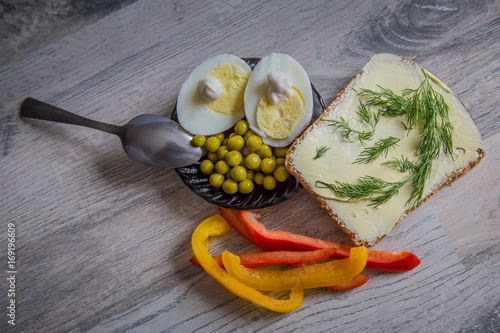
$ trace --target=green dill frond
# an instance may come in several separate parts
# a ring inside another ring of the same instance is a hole
[[[372,122],[372,112],[367,108],[365,104],[363,104],[360,100],[360,104],[357,109],[356,112],[363,122],[364,122],[372,127],[373,127]]]
[[[316,181],[316,186],[320,188],[328,188],[332,190],[337,196],[347,198],[351,200],[363,199],[370,198],[389,185],[387,182],[379,178],[371,176],[365,176],[358,179],[356,183],[352,184],[345,182],[335,182],[335,184],[331,184],[321,181]]]
[[[391,183],[376,197],[372,198],[370,203],[369,206],[372,206],[377,207],[387,202],[394,197],[398,195],[400,188],[407,182],[405,181],[400,181],[402,182],[397,182]]]
[[[375,105],[380,107],[379,114],[391,117],[402,116],[407,113],[407,101],[405,97],[395,94],[392,90],[377,86],[381,90],[378,92],[368,89],[361,89],[361,92],[357,94],[360,96],[366,97],[367,99],[366,105],[368,106]]]
[[[349,122],[342,117],[340,117],[340,121],[331,119],[325,119],[322,121],[328,122],[330,127],[331,125],[336,130],[342,130],[342,133],[346,141],[353,142],[351,136],[356,134],[360,143],[364,145],[364,141],[370,141],[374,134],[374,130],[368,132],[366,131],[359,131],[354,129],[350,127]]]
[[[320,148],[316,148],[316,154],[314,158],[313,156],[313,160],[315,160],[321,157],[323,157],[330,148],[331,147],[325,146],[321,146]]]
[[[397,145],[400,140],[401,139],[390,136],[389,138],[380,139],[376,142],[374,146],[365,148],[358,157],[353,163],[362,164],[367,164],[372,162],[382,155],[387,156],[388,152],[391,147],[397,146]]]
[[[327,122],[330,124],[327,126],[331,126],[334,127],[334,131],[341,129],[344,137],[348,142],[352,142],[351,138],[350,137],[353,132],[354,134],[354,130],[350,128],[349,122],[342,117],[340,117],[340,122],[339,120],[331,119],[324,119],[323,121]]]
[[[417,172],[418,168],[419,168],[418,165],[410,161],[406,158],[402,156],[401,155],[401,159],[394,158],[391,160],[382,163],[381,165],[387,166],[402,173],[409,171],[413,173]]]
[[[402,156],[400,160],[396,158],[381,164],[402,172],[410,171],[410,176],[399,182],[386,182],[379,178],[368,176],[361,177],[353,184],[338,182],[331,184],[318,181],[316,185],[329,188],[338,196],[354,200],[369,200],[371,206],[378,206],[386,202],[398,194],[401,187],[408,182],[412,181],[412,191],[408,203],[419,204],[423,197],[426,182],[432,171],[433,161],[443,153],[452,156],[453,148],[453,127],[449,119],[449,108],[442,95],[434,90],[426,73],[423,69],[424,78],[417,89],[403,89],[401,96],[396,94],[392,90],[377,86],[381,91],[375,91],[368,89],[361,89],[356,93],[366,100],[365,104],[361,103],[356,112],[363,121],[372,127],[372,132],[362,132],[351,129],[343,118],[336,125],[336,129],[343,127],[344,135],[349,141],[351,135],[357,134],[361,143],[372,139],[375,127],[381,116],[395,117],[407,115],[407,122],[402,124],[408,132],[418,127],[420,128],[420,141],[415,152],[418,158],[418,162],[412,162]],[[395,138],[392,137],[380,140],[372,147],[365,148],[354,163],[370,163],[382,155],[387,156],[388,150],[400,140]],[[375,113],[369,111],[369,106],[380,106],[379,112]]]
[[[432,161],[433,160],[429,159],[424,161],[420,164],[417,172],[410,178],[412,181],[412,191],[409,199],[406,204],[412,203],[417,206],[423,197],[424,192],[425,188],[425,184],[430,175],[432,171]]]
[[[335,184],[331,184],[321,181],[316,181],[316,186],[319,188],[330,188],[337,196],[351,200],[368,200],[371,202],[369,206],[377,207],[387,202],[399,193],[399,189],[409,180],[404,180],[400,182],[387,182],[377,177],[369,176],[365,176],[358,179],[357,182],[352,184],[344,182],[335,182]]]

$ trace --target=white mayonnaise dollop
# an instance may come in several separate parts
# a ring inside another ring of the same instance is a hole
[[[203,99],[207,102],[213,102],[217,100],[223,93],[223,89],[221,84],[219,80],[213,77],[208,76],[203,79],[199,81],[198,90]]]
[[[281,72],[271,72],[267,74],[268,80],[268,99],[273,105],[286,100],[291,96],[292,90],[292,83],[289,77],[285,73]]]

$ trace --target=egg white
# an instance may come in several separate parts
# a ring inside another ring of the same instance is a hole
[[[213,69],[222,64],[229,63],[239,67],[249,76],[251,72],[250,66],[240,58],[230,54],[221,54],[206,60],[193,69],[181,88],[178,96],[176,105],[178,121],[183,128],[192,134],[213,135],[225,131],[234,125],[245,116],[245,112],[244,108],[231,115],[222,115],[211,110],[203,99],[198,91],[198,85],[199,81],[205,78]]]
[[[244,99],[245,103],[245,114],[248,122],[251,129],[262,137],[263,142],[271,146],[278,147],[283,147],[288,145],[306,129],[310,122],[313,112],[313,100],[311,84],[307,74],[303,67],[293,58],[289,55],[277,53],[272,53],[259,61],[251,74],[246,87]],[[281,72],[286,74],[292,82],[292,86],[296,88],[303,96],[305,107],[305,114],[296,125],[288,137],[283,139],[276,139],[266,136],[264,132],[259,128],[256,115],[257,106],[261,97],[267,95],[268,83],[267,75],[271,72]]]

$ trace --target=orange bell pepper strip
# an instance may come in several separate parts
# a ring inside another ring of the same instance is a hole
[[[233,276],[244,284],[259,290],[270,291],[277,291],[295,289],[307,289],[327,286],[331,286],[347,282],[355,278],[365,267],[367,261],[368,251],[364,246],[350,248],[350,256],[344,259],[303,266],[284,271],[266,270],[257,270],[245,267],[240,264],[240,258],[226,250],[222,255],[224,265],[228,273]]]
[[[283,313],[294,311],[300,306],[303,300],[303,290],[294,288],[290,293],[288,300],[280,300],[272,298],[263,294],[254,288],[246,285],[242,283],[226,272],[208,252],[209,246],[209,237],[223,235],[230,230],[228,223],[220,216],[216,215],[205,220],[196,228],[192,235],[191,241],[193,253],[206,272],[230,291],[234,294],[270,310]]]

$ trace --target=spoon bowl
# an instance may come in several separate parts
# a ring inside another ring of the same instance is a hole
[[[191,143],[192,135],[187,132],[175,121],[158,115],[147,114],[136,116],[123,126],[118,126],[100,122],[85,118],[32,98],[26,98],[21,105],[20,115],[24,117],[82,126],[100,130],[120,137],[124,150],[131,159],[142,164],[155,167],[169,169],[186,166],[195,163],[200,159],[202,152],[200,147],[196,147]]]
[[[119,135],[121,139],[123,147],[127,155],[132,159],[140,163],[151,166],[169,169],[189,165],[199,160],[202,153],[201,147],[196,147],[191,144],[192,135],[182,129],[178,123],[161,116],[150,114],[145,114],[134,117],[123,128],[123,134]]]

